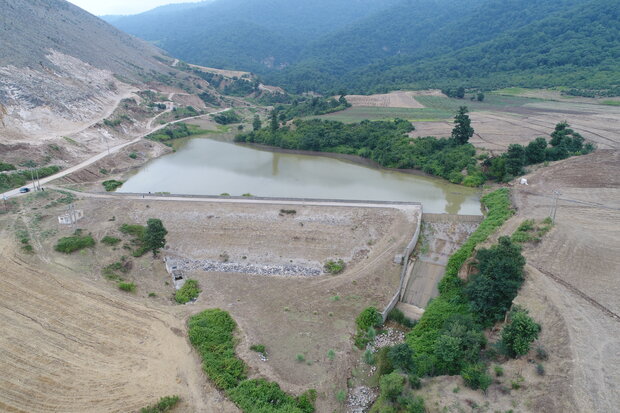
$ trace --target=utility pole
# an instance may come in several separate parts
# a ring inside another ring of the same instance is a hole
[[[556,213],[557,211],[558,199],[561,194],[558,190],[553,190],[553,203],[551,208],[550,215],[553,224],[555,224]]]
[[[38,169],[35,169],[36,176],[37,188],[38,186],[37,190],[40,191],[41,189],[41,187],[40,182]]]
[[[34,178],[34,174],[32,166],[30,169],[31,175],[31,179],[33,186],[33,192],[36,188],[36,184]]]

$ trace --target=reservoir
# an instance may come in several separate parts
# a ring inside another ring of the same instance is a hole
[[[194,138],[187,141],[174,153],[151,161],[125,182],[118,192],[141,193],[168,192],[172,194],[209,195],[228,194],[232,196],[247,194],[266,197],[273,197],[421,202],[425,212],[481,215],[479,190],[452,184],[441,179],[369,167],[346,161],[322,156],[305,155],[273,152],[211,139]]]

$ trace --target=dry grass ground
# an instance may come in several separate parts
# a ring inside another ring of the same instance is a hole
[[[55,218],[66,206],[44,207],[61,195],[49,190],[45,195],[31,195],[20,200],[20,210],[0,216],[2,248],[0,278],[5,286],[1,294],[0,325],[6,333],[0,341],[2,371],[11,371],[0,379],[0,410],[19,412],[33,411],[130,412],[165,395],[179,394],[184,401],[178,412],[232,412],[237,410],[210,386],[186,337],[186,318],[204,309],[218,307],[230,311],[239,325],[239,353],[251,367],[251,376],[263,376],[278,381],[284,389],[297,393],[312,387],[319,391],[318,411],[332,411],[340,407],[333,394],[340,389],[345,389],[351,363],[361,356],[351,348],[355,317],[362,308],[371,305],[384,306],[397,287],[400,267],[392,263],[393,256],[403,249],[417,226],[417,215],[388,208],[295,207],[295,216],[279,216],[284,205],[247,205],[86,198],[75,202],[86,215],[77,226],[100,240],[106,234],[124,239],[116,248],[99,244],[93,249],[67,256],[51,251],[56,239],[73,233],[74,228],[59,227]],[[203,291],[196,303],[183,306],[173,304],[171,283],[161,261],[147,256],[134,260],[131,271],[121,277],[138,285],[135,295],[119,291],[114,282],[104,278],[100,269],[130,253],[122,247],[130,241],[117,230],[121,223],[145,223],[149,217],[161,218],[169,231],[167,254],[216,259],[225,251],[231,260],[258,263],[286,263],[291,259],[320,265],[330,258],[344,258],[349,266],[342,275],[295,278],[197,272],[190,274],[199,281]],[[31,255],[19,251],[16,230],[27,230],[36,253]],[[249,348],[250,344],[266,344],[270,360],[263,362]],[[330,348],[337,354],[333,361],[326,356]],[[296,361],[297,354],[304,354],[304,363]]]
[[[568,121],[572,128],[583,135],[586,139],[596,144],[599,149],[618,149],[620,145],[617,138],[617,132],[620,128],[620,107],[594,104],[547,101],[539,101],[519,107],[496,108],[492,111],[488,110],[470,113],[475,134],[470,141],[474,146],[496,152],[502,152],[506,150],[509,144],[516,143],[525,144],[539,136],[548,137],[558,122]],[[416,130],[411,134],[415,137],[430,136],[449,136],[453,127],[452,118],[440,121],[428,122],[415,122]],[[469,102],[463,101],[464,106]]]

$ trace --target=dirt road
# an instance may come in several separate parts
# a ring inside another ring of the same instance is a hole
[[[130,141],[110,148],[76,165],[61,171],[56,174],[50,176],[39,180],[40,184],[44,185],[50,182],[63,177],[87,167],[109,155],[116,153],[124,148],[137,142],[147,136],[172,124],[183,122],[223,112],[230,110],[230,107],[216,111],[207,114],[190,117],[169,122],[152,128],[147,132]],[[17,188],[0,194],[0,198],[9,198],[22,195],[19,188]],[[167,112],[171,111],[173,107],[172,105],[171,107],[166,109]],[[152,120],[148,124],[152,125]]]

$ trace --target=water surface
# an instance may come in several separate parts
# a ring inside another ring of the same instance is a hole
[[[235,196],[250,193],[257,196],[330,199],[398,201],[421,202],[425,212],[461,214],[480,214],[479,192],[473,189],[451,184],[440,179],[373,168],[328,157],[271,152],[211,139],[195,138],[185,143],[174,153],[149,162],[125,183],[118,191],[135,193],[158,192],[169,192],[175,194],[218,195],[225,193]]]

